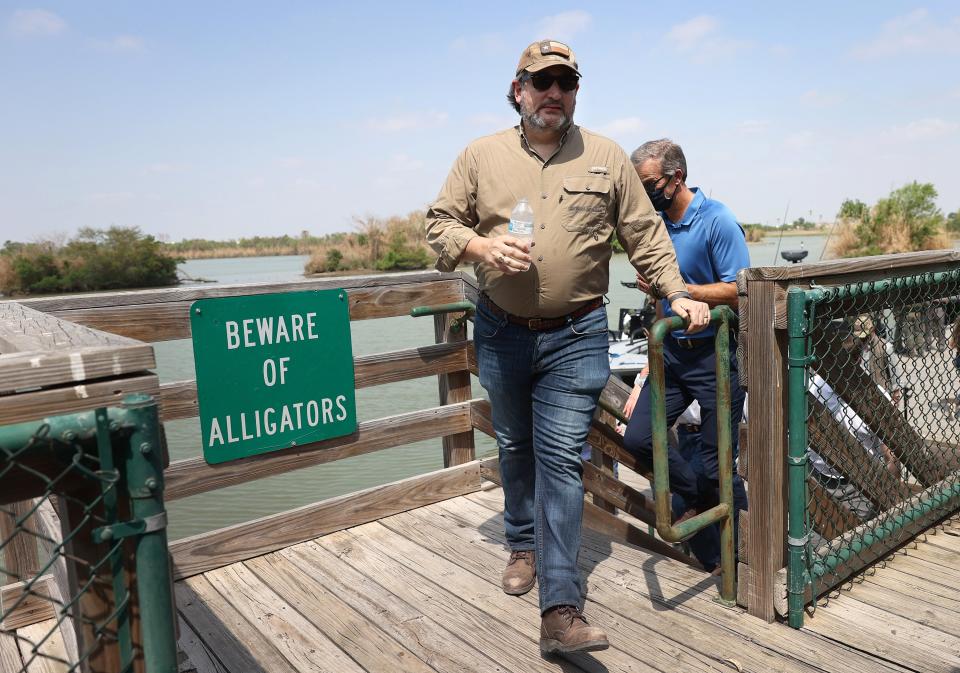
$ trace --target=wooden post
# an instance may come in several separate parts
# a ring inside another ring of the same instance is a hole
[[[613,469],[615,461],[612,457],[594,448],[591,452],[590,462],[600,470],[604,474],[614,478],[614,473]],[[592,498],[593,504],[599,507],[603,510],[612,514],[616,513],[617,508],[597,493],[593,493]]]
[[[786,335],[784,330],[776,330],[774,324],[777,293],[785,291],[777,282],[765,280],[748,280],[749,304],[747,322],[748,379],[749,383],[748,424],[750,507],[747,558],[750,569],[746,594],[749,614],[771,622],[775,619],[774,596],[777,572],[785,566],[785,546],[787,503],[786,462],[787,451],[786,430],[787,407],[786,362]]]
[[[2,561],[2,565],[6,572],[0,574],[0,585],[29,580],[35,576],[39,568],[38,547],[37,538],[25,530],[17,531],[15,525],[15,520],[23,516],[32,506],[31,501],[21,501],[8,504],[0,514],[0,540],[6,540],[13,537],[13,541],[6,545],[3,551],[4,557]],[[29,519],[24,526],[29,530],[35,530]]]
[[[439,375],[439,404],[444,405],[468,401],[472,398],[471,385],[471,373],[467,370]],[[473,430],[443,437],[443,463],[446,468],[470,462],[475,459],[475,448]],[[463,342],[467,340],[466,320],[462,319],[464,314],[460,313],[452,314],[437,314],[434,319],[436,343]],[[455,329],[454,322],[460,319]]]

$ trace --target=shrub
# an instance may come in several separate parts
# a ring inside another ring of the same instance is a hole
[[[162,253],[159,242],[151,236],[142,234],[137,228],[112,227],[106,230],[86,228],[81,230],[76,237],[63,246],[48,242],[25,244],[6,244],[1,254],[7,259],[6,273],[0,274],[1,290],[6,293],[19,292],[42,293],[134,288],[170,285],[177,283],[177,265],[180,260]]]
[[[844,200],[838,215],[840,229],[831,246],[832,251],[840,257],[849,257],[948,248],[952,246],[944,232],[945,219],[934,202],[938,194],[932,184],[913,182],[893,191],[887,198],[881,199],[870,209],[862,202],[855,200]]]

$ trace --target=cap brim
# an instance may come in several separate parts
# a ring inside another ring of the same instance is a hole
[[[581,76],[580,72],[568,62],[557,60],[559,61],[540,61],[525,68],[526,71],[531,73],[536,72],[555,66],[562,66],[571,70],[579,76]]]

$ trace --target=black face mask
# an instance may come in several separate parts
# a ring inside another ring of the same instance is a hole
[[[655,210],[662,212],[668,210],[672,204],[675,195],[675,191],[673,196],[669,197],[665,196],[665,188],[671,184],[669,180],[664,187],[651,190],[647,190],[647,194]]]

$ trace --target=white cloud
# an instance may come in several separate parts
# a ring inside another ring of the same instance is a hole
[[[63,32],[67,26],[66,22],[56,13],[41,9],[21,9],[13,12],[8,23],[9,30],[16,34],[28,36],[54,36]]]
[[[646,121],[638,117],[626,117],[613,120],[597,128],[599,133],[610,136],[620,136],[624,134],[637,133],[646,129],[647,125]]]
[[[960,124],[937,118],[926,118],[921,120],[914,121],[902,126],[894,127],[891,131],[892,137],[903,140],[912,141],[939,139],[956,133],[960,128]]]
[[[510,116],[505,114],[501,115],[495,114],[478,114],[468,117],[466,121],[473,126],[478,126],[493,130],[499,130],[513,126],[518,123],[518,118],[516,115]]]
[[[387,165],[390,172],[407,172],[416,171],[424,167],[424,161],[405,154],[395,154],[390,159]]]
[[[431,111],[422,113],[414,113],[389,117],[382,117],[368,118],[363,122],[363,126],[370,130],[382,132],[395,132],[419,129],[434,128],[444,125],[448,119],[448,114],[444,112]]]
[[[592,22],[592,17],[588,12],[581,10],[573,10],[546,17],[539,22],[537,28],[538,34],[537,39],[548,38],[569,41],[576,35],[587,29]]]
[[[187,168],[186,164],[182,164],[167,162],[156,162],[147,166],[147,170],[149,173],[160,174],[171,174],[184,172]]]
[[[824,108],[831,107],[837,104],[841,99],[840,95],[826,93],[815,89],[811,89],[803,93],[800,98],[802,102],[813,107]]]
[[[101,39],[91,40],[91,44],[96,48],[104,51],[123,52],[139,52],[144,50],[144,42],[143,38],[133,35],[125,34],[106,39]]]
[[[683,23],[674,26],[666,33],[666,39],[681,51],[688,51],[695,48],[709,35],[716,32],[719,24],[715,18],[707,15],[700,15]]]
[[[873,60],[903,54],[951,54],[960,53],[960,16],[945,21],[932,18],[927,10],[922,8],[885,22],[875,37],[852,48],[850,54],[859,60]]]
[[[737,126],[737,131],[744,135],[757,135],[766,132],[770,126],[770,122],[766,120],[760,120],[751,119],[740,122]]]
[[[688,55],[693,61],[701,63],[729,57],[749,46],[749,43],[726,36],[721,32],[719,20],[709,15],[699,15],[685,22],[675,25],[669,29],[664,38],[664,42],[675,50]]]
[[[508,46],[502,35],[498,33],[485,33],[485,34],[461,36],[454,39],[450,45],[451,50],[473,54],[480,53],[486,55],[498,55],[508,51]]]
[[[816,134],[812,131],[802,131],[788,135],[784,140],[784,145],[789,149],[797,151],[809,149],[813,146],[816,140]]]
[[[136,193],[123,191],[125,192],[100,192],[89,194],[85,199],[91,203],[100,204],[113,205],[130,202],[138,198]]]

